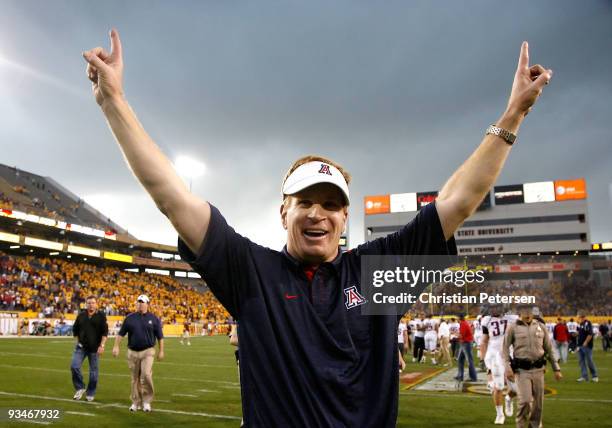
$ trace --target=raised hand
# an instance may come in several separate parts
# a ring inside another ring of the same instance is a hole
[[[113,28],[110,33],[111,47],[110,55],[103,47],[97,47],[88,51],[83,52],[83,56],[88,64],[86,70],[87,75],[92,84],[93,92],[97,103],[102,106],[104,102],[117,97],[123,97],[123,88],[122,84],[123,70],[123,66],[121,42],[117,31]]]
[[[511,93],[508,104],[508,110],[515,112],[524,116],[528,114],[538,98],[541,94],[545,85],[549,83],[552,77],[552,70],[537,64],[530,67],[529,62],[528,44],[525,40],[522,45],[517,69],[515,75]]]

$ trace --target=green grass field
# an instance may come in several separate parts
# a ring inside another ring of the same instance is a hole
[[[154,364],[154,376],[156,395],[152,413],[132,413],[128,412],[130,383],[124,347],[120,358],[114,359],[110,354],[112,341],[100,363],[100,378],[96,400],[92,403],[72,401],[73,392],[69,368],[74,340],[57,338],[41,339],[0,339],[0,426],[23,427],[23,422],[7,422],[7,409],[62,409],[61,418],[51,424],[60,427],[70,427],[96,424],[96,428],[128,426],[173,427],[237,427],[240,423],[240,393],[233,351],[226,337],[192,338],[192,347],[181,346],[178,339],[166,338],[166,360]],[[604,354],[598,340],[596,347],[595,360],[599,370],[600,383],[578,384],[579,371],[575,355],[563,368],[565,379],[558,383],[547,373],[547,385],[555,389],[556,393],[546,397],[544,411],[544,425],[552,427],[612,427],[612,384],[611,379],[612,353]],[[402,389],[400,393],[398,427],[491,427],[495,415],[490,396],[467,393],[422,392]],[[407,371],[422,370],[426,366],[409,363]],[[506,418],[506,426],[514,426],[514,418]]]

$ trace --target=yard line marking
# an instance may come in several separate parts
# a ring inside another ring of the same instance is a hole
[[[70,360],[70,356],[66,355],[66,356],[57,355],[46,353],[45,355],[30,353],[18,353],[14,352],[0,351],[0,355],[28,356],[40,358],[45,358],[66,360]],[[160,361],[156,361],[155,365],[156,364],[176,366],[199,367],[224,368],[235,368],[235,365],[227,365],[205,364],[176,363]],[[123,360],[117,359],[112,359],[107,360],[105,359],[106,362],[119,362],[123,363]]]
[[[96,416],[96,414],[84,412],[70,411],[65,411],[66,414],[71,414],[85,416]]]
[[[98,408],[118,407],[120,408],[123,407],[127,407],[127,405],[119,404],[121,403],[115,403],[103,404],[97,403],[99,404]]]
[[[182,378],[170,377],[156,376],[155,379],[166,380],[187,381],[198,382],[211,383],[215,383],[225,385],[233,385],[231,386],[239,385],[239,383],[226,381],[221,381],[204,379]],[[1,364],[0,363],[0,367],[15,369],[16,368],[21,369],[54,372],[62,373],[66,373],[67,370],[36,367]],[[131,377],[131,375],[127,374],[109,373],[100,371],[102,372],[99,372],[105,376],[120,377]]]
[[[190,394],[174,393],[173,392],[172,396],[189,397],[195,398],[199,397],[196,395]]]
[[[199,389],[196,391],[200,392],[209,393],[219,393],[220,391],[204,389]]]
[[[421,396],[425,397],[446,398],[454,398],[452,397],[461,398],[481,398],[490,399],[490,396],[477,394],[461,393],[443,393],[433,394],[417,392],[400,392],[400,395]],[[557,401],[581,402],[596,403],[612,403],[612,400],[600,399],[590,399],[572,398],[550,397],[545,397],[545,401],[550,401],[548,400]]]
[[[69,402],[93,405],[99,408],[112,407],[125,407],[127,411],[128,406],[117,403],[103,404],[95,402],[90,402],[76,401],[71,399],[43,396],[28,394],[15,393],[0,391],[0,395],[19,397],[37,399]],[[204,412],[191,412],[166,409],[154,408],[154,412],[166,413],[182,415],[207,417],[212,418],[236,420],[241,420],[242,418],[238,416],[227,415],[206,413]],[[29,422],[38,422],[36,421],[23,420]],[[46,422],[43,424],[50,424]]]
[[[46,425],[50,425],[51,423],[52,422],[44,421],[40,421],[24,419],[19,419],[15,421],[17,421],[26,423],[30,423]]]
[[[8,392],[4,391],[0,391],[0,395],[18,397],[33,398],[56,401],[76,403],[85,404],[89,405],[100,406],[100,403],[83,401],[79,401],[72,399],[55,397],[43,396],[27,394]]]

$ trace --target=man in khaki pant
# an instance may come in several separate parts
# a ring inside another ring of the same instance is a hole
[[[158,360],[162,360],[164,356],[164,343],[161,322],[157,317],[148,311],[149,298],[145,295],[140,295],[137,300],[137,311],[127,316],[116,338],[113,350],[113,356],[117,357],[119,353],[119,346],[123,337],[128,333],[128,349],[127,358],[132,377],[131,386],[131,398],[132,404],[129,409],[133,412],[141,409],[146,412],[150,412],[154,393],[152,370],[155,353],[154,345],[157,339],[159,346]]]
[[[556,380],[562,379],[560,368],[553,355],[550,339],[545,325],[533,319],[531,306],[523,306],[519,309],[520,319],[516,323],[510,326],[506,332],[503,349],[504,357],[507,366],[508,380],[517,382],[519,406],[516,418],[516,426],[520,428],[526,427],[535,428],[542,426],[542,418],[544,391],[544,378],[546,359],[550,362],[553,368]],[[513,345],[513,357],[511,360],[509,349]]]

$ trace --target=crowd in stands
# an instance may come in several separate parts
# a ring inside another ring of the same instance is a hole
[[[556,278],[552,280],[542,279],[510,280],[487,281],[483,284],[473,285],[466,288],[459,288],[452,284],[433,284],[433,295],[461,293],[465,295],[476,296],[482,292],[492,295],[498,294],[502,296],[534,296],[536,302],[535,306],[539,307],[543,314],[559,316],[574,316],[580,311],[584,311],[592,316],[612,314],[612,287],[598,286],[593,280],[582,277],[570,275],[564,279]],[[468,315],[475,316],[482,312],[483,308],[479,305],[451,304],[427,304],[417,303],[412,311],[418,312],[422,311],[434,314],[455,314],[464,313]],[[431,292],[429,286],[424,292]]]
[[[202,292],[193,287],[182,283],[172,277],[152,274],[127,272],[117,267],[109,266],[99,266],[62,259],[7,255],[0,252],[0,310],[31,311],[38,313],[43,318],[61,318],[69,313],[76,313],[84,307],[86,297],[90,295],[98,296],[98,306],[109,315],[125,315],[134,311],[137,296],[144,293],[151,298],[151,311],[162,318],[165,323],[180,322],[185,319],[196,321],[215,321],[224,322],[230,316],[209,291]]]

